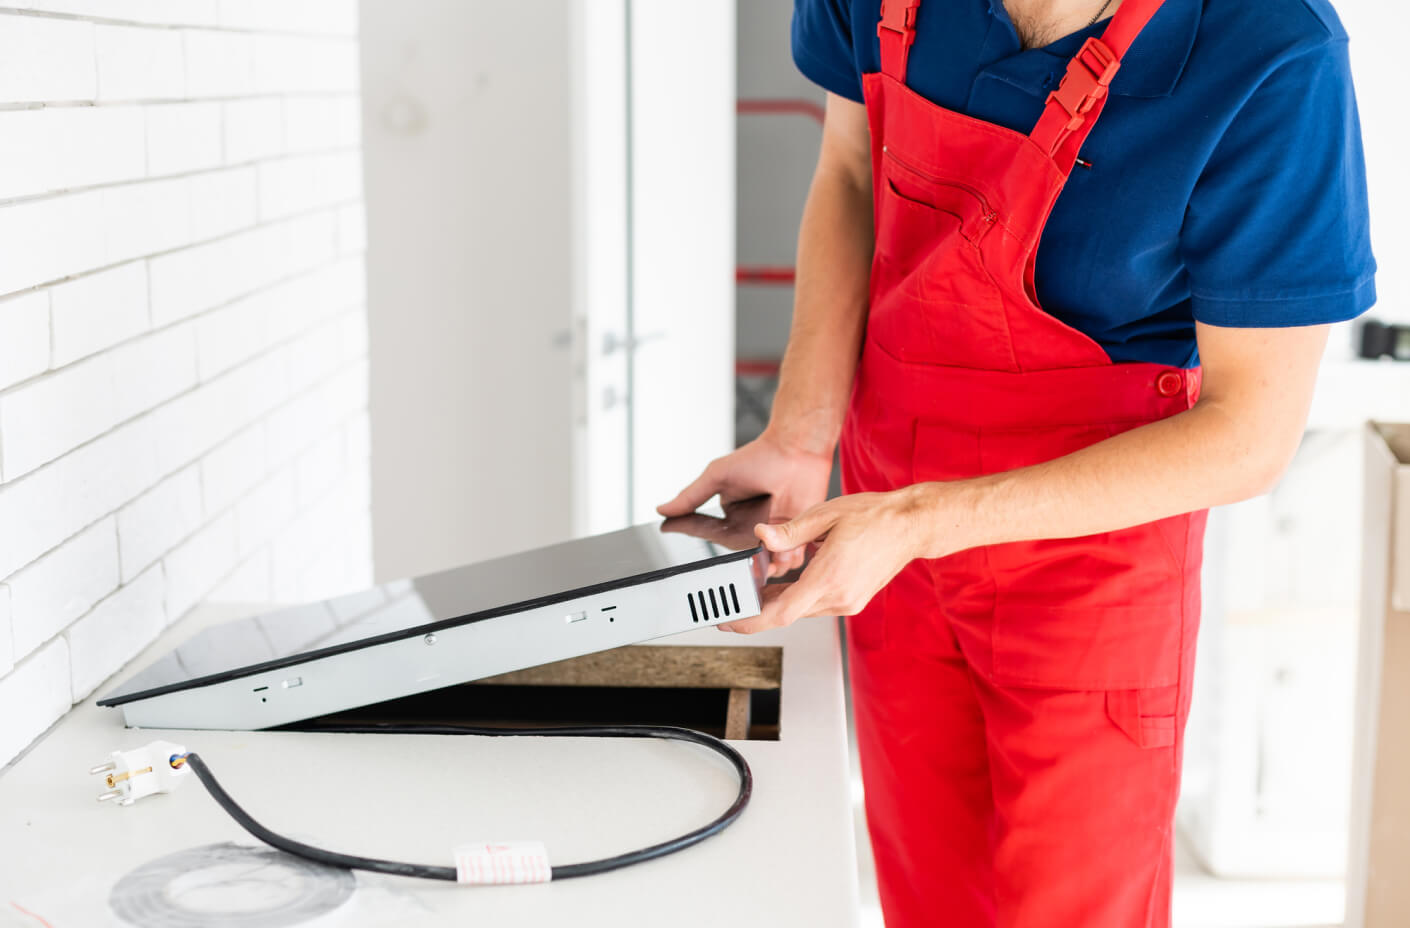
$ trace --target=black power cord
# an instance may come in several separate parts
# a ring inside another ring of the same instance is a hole
[[[751,798],[753,778],[748,762],[731,744],[707,734],[673,726],[612,726],[540,728],[489,728],[439,724],[427,726],[384,725],[350,725],[318,726],[319,732],[468,735],[491,736],[653,738],[688,742],[708,748],[726,758],[739,774],[740,788],[731,806],[708,824],[668,841],[611,857],[574,864],[551,866],[552,881],[603,873],[651,860],[691,847],[720,832],[739,818]],[[335,867],[429,879],[456,881],[458,873],[454,867],[406,863],[339,853],[299,842],[274,832],[254,819],[228,794],[199,755],[191,751],[182,757],[212,797],[245,831],[266,844],[296,856]]]

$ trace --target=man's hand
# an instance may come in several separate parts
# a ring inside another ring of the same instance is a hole
[[[755,533],[776,558],[800,556],[808,546],[817,550],[797,582],[765,586],[762,614],[717,627],[745,634],[787,625],[802,617],[855,614],[908,563],[925,552],[934,535],[928,522],[936,517],[934,498],[924,503],[913,487],[885,493],[859,493],[823,502],[784,524],[759,524]]]
[[[767,494],[772,497],[768,518],[772,521],[787,520],[812,507],[826,498],[833,456],[790,447],[767,432],[759,438],[710,463],[701,474],[672,500],[657,508],[662,516],[673,517],[689,514],[718,493],[723,504]],[[804,550],[800,548],[773,559],[770,576],[777,576],[802,565]]]

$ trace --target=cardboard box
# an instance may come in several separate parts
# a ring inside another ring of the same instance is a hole
[[[1410,923],[1410,424],[1368,423],[1366,438],[1362,610],[1360,626],[1350,851],[1347,875],[1346,928],[1401,928]]]

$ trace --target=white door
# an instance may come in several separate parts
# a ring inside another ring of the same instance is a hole
[[[733,3],[674,3],[639,0],[628,3],[630,24],[631,156],[631,328],[635,343],[632,368],[631,493],[633,517],[639,521],[654,517],[654,506],[670,498],[711,459],[733,446],[735,204],[736,8]]]
[[[733,435],[735,30],[733,4],[690,5],[624,0],[577,0],[574,5],[574,109],[576,240],[575,526],[584,534],[655,518],[654,506],[670,497],[713,457],[730,450]]]

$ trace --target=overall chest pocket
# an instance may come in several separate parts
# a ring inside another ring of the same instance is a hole
[[[957,364],[975,361],[975,347],[980,349],[980,367],[1010,367],[1011,353],[999,290],[985,266],[980,244],[997,223],[997,215],[981,192],[967,184],[930,174],[884,147],[877,192],[876,254],[873,266],[870,332],[893,356],[912,363]]]
[[[883,147],[881,197],[878,212],[877,253],[903,270],[910,270],[953,237],[970,246],[976,246],[997,220],[997,215],[981,192],[964,182],[945,179],[916,166],[888,147]]]

